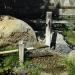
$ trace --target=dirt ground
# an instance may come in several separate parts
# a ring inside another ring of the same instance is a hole
[[[66,71],[65,73],[65,67],[66,69],[65,64],[64,66],[61,62],[62,57],[56,54],[55,55],[42,57],[34,58],[31,60],[33,64],[39,64],[40,65],[41,63],[43,72],[42,71],[41,75],[67,75]]]

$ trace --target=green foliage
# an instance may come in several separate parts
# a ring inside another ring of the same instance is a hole
[[[75,16],[74,15],[66,16],[68,15],[64,16],[61,16],[62,19],[69,20],[74,20],[75,18]]]
[[[17,54],[13,54],[11,55],[4,58],[4,59],[0,64],[0,73],[2,73],[2,72],[10,70],[14,73],[18,73],[19,74],[23,69],[23,71],[27,71],[27,75],[40,75],[41,73],[41,65],[33,64],[31,64],[33,63],[27,60],[25,61],[23,65],[19,65],[18,61],[19,59],[18,60],[18,55]]]
[[[0,51],[5,51],[14,50],[18,48],[14,46],[13,46],[8,46],[4,47],[0,47]]]
[[[41,68],[42,66],[37,64],[33,64],[29,61],[26,61],[24,65],[26,67],[24,68],[28,70],[28,74],[26,75],[40,75],[42,70]]]
[[[18,61],[17,56],[13,55],[6,57],[3,62],[5,67],[8,66],[12,67],[15,66],[15,65],[17,62]]]
[[[36,64],[32,64],[32,62],[27,60],[26,60],[23,65],[21,65],[18,67],[14,68],[14,72],[18,74],[22,71],[27,72],[27,75],[40,75],[42,70],[41,67],[41,65]]]
[[[68,73],[68,75],[75,75],[75,60],[71,61],[73,60],[68,60],[67,57],[64,61],[65,65],[66,65],[66,69]]]
[[[6,57],[5,56],[2,62],[0,62],[0,73],[6,71],[10,69],[14,69],[12,68],[18,65],[18,54],[12,54],[10,55]]]
[[[68,43],[72,45],[75,45],[75,31],[69,30],[71,31],[64,31],[63,34]]]
[[[29,69],[28,70],[28,75],[40,75],[41,73],[41,71],[38,66],[34,67],[33,67]]]
[[[67,35],[67,31],[65,29],[63,32],[64,37],[68,36]]]

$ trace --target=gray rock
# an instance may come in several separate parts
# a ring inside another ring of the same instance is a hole
[[[57,50],[64,53],[69,53],[71,50],[68,45],[65,41],[62,35],[58,33],[57,32],[57,36],[56,45],[56,50]]]

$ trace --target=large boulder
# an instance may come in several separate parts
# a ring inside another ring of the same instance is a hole
[[[2,48],[9,47],[7,48],[11,47],[15,47],[15,49],[18,45],[18,43],[20,40],[24,40],[24,43],[26,47],[29,47],[34,45],[36,41],[36,36],[34,31],[33,30],[28,24],[21,20],[14,18],[10,16],[1,16],[0,19],[0,48]]]

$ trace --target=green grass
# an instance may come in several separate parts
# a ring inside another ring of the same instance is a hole
[[[37,65],[33,64],[31,63],[33,62],[26,60],[23,65],[20,66],[15,68],[14,71],[16,74],[19,74],[21,69],[22,70],[23,70],[27,72],[27,75],[40,75],[42,70],[41,67],[41,65],[35,64]]]
[[[25,60],[24,64],[22,65],[19,64],[19,61],[18,54],[14,54],[4,57],[3,61],[1,62],[0,63],[0,74],[4,72],[5,71],[11,70],[13,73],[17,74],[21,72],[21,70],[27,71],[27,75],[40,75],[42,70],[41,68],[42,66],[37,64],[33,64],[30,60]]]
[[[66,65],[66,70],[68,73],[68,75],[75,75],[75,59],[73,60],[68,60],[66,57],[64,60],[65,67]]]
[[[63,35],[65,36],[63,37],[66,37],[67,42],[71,44],[71,45],[75,45],[75,32],[73,31],[64,31]]]
[[[28,74],[26,75],[40,75],[42,70],[42,68],[41,70],[42,66],[37,64],[32,64],[32,62],[28,61],[27,60],[24,64],[25,69],[29,70],[28,71]]]
[[[12,54],[5,57],[3,57],[3,61],[0,61],[0,73],[6,71],[10,69],[14,69],[12,68],[18,65],[18,54],[16,53],[17,54]]]
[[[0,47],[0,51],[5,51],[14,50],[18,48],[14,46],[13,46],[8,46],[4,47]]]

